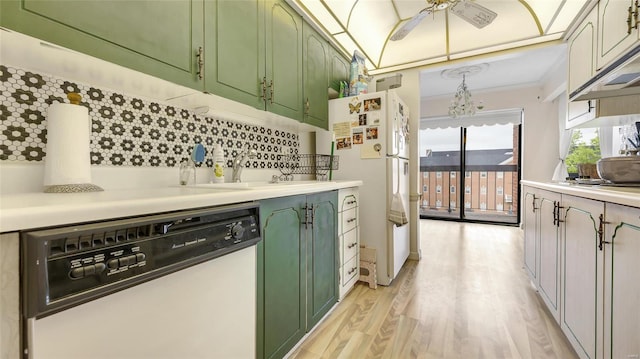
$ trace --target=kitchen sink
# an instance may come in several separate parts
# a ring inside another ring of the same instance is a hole
[[[320,181],[310,180],[308,181],[286,181],[272,182],[266,181],[244,182],[212,183],[197,184],[189,187],[203,188],[220,189],[250,190],[261,189],[272,187],[290,187],[322,185],[322,184],[335,183],[334,181]]]

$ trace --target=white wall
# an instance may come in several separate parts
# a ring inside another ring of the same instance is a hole
[[[489,92],[473,92],[474,101],[483,101],[486,110],[495,110],[511,108],[524,108],[524,117],[522,129],[522,179],[546,182],[551,181],[554,169],[558,160],[558,148],[559,144],[558,123],[560,113],[558,99],[552,101],[542,102],[545,97],[544,90],[539,87],[530,87],[526,88],[512,88]],[[428,99],[421,101],[422,117],[439,116],[447,113],[451,98],[444,98]]]

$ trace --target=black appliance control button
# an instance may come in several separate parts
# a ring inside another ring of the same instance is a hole
[[[88,265],[82,268],[84,268],[84,275],[87,276],[94,275],[95,273],[95,266],[93,265]]]
[[[107,262],[108,269],[117,269],[119,267],[119,263],[118,259],[112,259]]]
[[[94,265],[95,269],[95,274],[100,274],[106,269],[106,265],[103,263],[97,263]]]
[[[70,275],[71,278],[74,279],[78,279],[83,277],[84,275],[84,268],[80,267],[79,267],[71,270]]]
[[[145,261],[144,260],[146,259],[146,255],[143,253],[138,253],[135,255],[137,262]]]
[[[239,239],[243,238],[245,229],[244,228],[241,224],[237,224],[233,226],[231,230],[231,234],[234,239]]]
[[[129,261],[129,257],[123,257],[119,258],[119,266],[121,267],[126,266],[130,264]]]

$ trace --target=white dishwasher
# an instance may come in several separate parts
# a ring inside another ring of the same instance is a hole
[[[167,358],[194,359],[207,358],[242,359],[255,357],[256,299],[256,243],[260,241],[258,207],[254,202],[243,204],[169,213],[97,223],[84,224],[22,233],[21,239],[22,267],[24,358],[87,358]]]

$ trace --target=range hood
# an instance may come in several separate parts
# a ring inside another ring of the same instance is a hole
[[[602,70],[593,78],[582,86],[569,95],[571,101],[577,101],[599,99],[624,96],[640,95],[640,44],[613,63]]]

